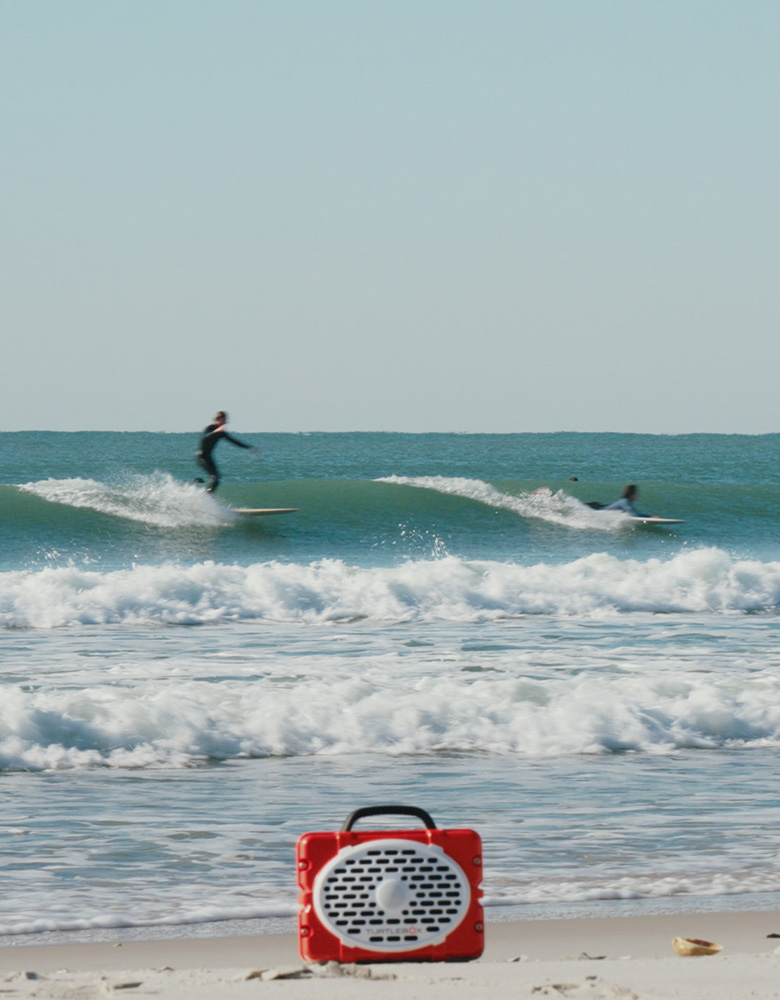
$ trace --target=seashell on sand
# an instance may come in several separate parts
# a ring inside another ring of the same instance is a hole
[[[672,939],[672,945],[677,954],[684,956],[700,956],[716,954],[722,950],[723,946],[717,943],[701,939],[676,937]]]

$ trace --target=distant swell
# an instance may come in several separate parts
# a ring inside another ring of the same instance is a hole
[[[467,561],[455,557],[407,562],[391,568],[359,568],[337,560],[323,560],[306,565],[272,562],[243,566],[205,562],[190,566],[141,566],[109,573],[74,567],[0,573],[0,627],[49,629],[78,624],[200,624],[243,620],[320,623],[364,618],[376,621],[444,620],[470,622],[528,615],[600,616],[631,613],[738,612],[775,611],[780,600],[780,563],[736,560],[715,548],[686,552],[667,560],[623,560],[601,552],[566,564],[526,566],[492,561]]]

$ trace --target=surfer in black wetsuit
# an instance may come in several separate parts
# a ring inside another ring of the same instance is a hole
[[[212,493],[217,489],[220,479],[219,471],[212,457],[212,452],[220,440],[224,439],[239,447],[252,450],[256,455],[258,450],[230,435],[225,429],[227,421],[227,414],[223,411],[218,411],[213,420],[204,430],[201,437],[199,448],[196,454],[196,460],[209,476],[209,483],[206,491]],[[203,479],[196,479],[195,483],[203,483]]]

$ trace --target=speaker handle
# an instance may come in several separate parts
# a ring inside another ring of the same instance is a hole
[[[382,805],[380,806],[368,806],[359,808],[351,813],[342,827],[342,832],[350,831],[356,821],[365,817],[390,814],[395,815],[413,816],[421,820],[428,829],[436,829],[436,825],[428,812],[418,807],[401,805]]]

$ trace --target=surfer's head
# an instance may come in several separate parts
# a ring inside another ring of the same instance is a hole
[[[218,423],[227,423],[228,417],[227,413],[223,411],[219,411],[215,414],[214,421]]]
[[[638,494],[638,487],[634,484],[629,484],[623,489],[622,497],[626,499],[631,500],[635,499]]]

